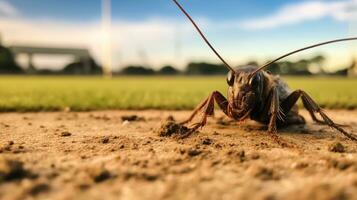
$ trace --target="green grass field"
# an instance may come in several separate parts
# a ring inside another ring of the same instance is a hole
[[[190,109],[194,107],[214,90],[218,90],[225,94],[227,89],[225,81],[225,77],[118,77],[111,79],[104,79],[101,77],[64,77],[46,76],[42,77],[36,76],[0,76],[0,111],[49,111],[62,110],[68,107],[72,110],[126,109]],[[322,106],[326,108],[334,108],[353,109],[357,108],[357,79],[353,79],[333,77],[310,78],[292,77],[287,77],[286,80],[292,89],[302,89],[306,91]]]

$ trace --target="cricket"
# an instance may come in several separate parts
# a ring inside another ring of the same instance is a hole
[[[198,129],[203,127],[206,123],[208,117],[214,114],[215,101],[226,116],[238,121],[243,121],[249,118],[252,120],[259,122],[268,126],[268,133],[276,142],[281,143],[277,135],[277,128],[297,124],[305,124],[305,120],[299,113],[296,104],[299,99],[301,99],[305,108],[307,109],[313,121],[329,126],[338,131],[351,140],[357,141],[357,137],[343,129],[340,125],[335,123],[304,90],[300,89],[292,91],[286,83],[278,76],[272,74],[266,70],[270,65],[288,56],[305,50],[332,43],[354,40],[357,40],[357,37],[346,38],[323,42],[299,49],[288,53],[275,59],[260,67],[248,66],[232,68],[215,49],[208,40],[195,22],[182,6],[176,0],[172,0],[191,22],[205,42],[229,70],[226,81],[228,85],[228,98],[224,97],[220,92],[216,91],[212,92],[206,99],[195,108],[191,116],[180,124],[188,124],[198,115],[202,116],[199,122],[193,124],[187,132],[181,138],[187,137]],[[322,118],[318,120],[317,113]]]
[[[0,0],[0,200],[51,199],[198,200],[234,199],[281,200],[357,200],[357,0],[286,0],[282,1],[240,0],[209,1],[205,0],[129,0],[57,1],[35,0]]]

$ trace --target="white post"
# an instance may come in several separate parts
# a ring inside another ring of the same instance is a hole
[[[112,58],[111,29],[111,1],[109,0],[102,0],[102,59],[103,75],[110,78],[112,75]]]
[[[348,75],[354,77],[356,77],[357,75],[357,57],[356,52],[357,46],[355,41],[352,41],[350,45],[351,49],[351,51],[353,62],[351,67],[348,71]],[[353,36],[355,36],[357,33],[357,20],[355,19],[350,19],[348,29],[348,35]]]

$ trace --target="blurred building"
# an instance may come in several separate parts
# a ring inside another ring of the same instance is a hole
[[[93,71],[93,66],[94,61],[87,49],[73,48],[64,48],[48,47],[42,46],[44,47],[34,46],[26,46],[14,45],[9,48],[15,57],[18,55],[23,54],[27,55],[28,59],[27,73],[36,73],[37,71],[34,65],[33,60],[34,55],[69,55],[75,58],[76,62],[68,68],[68,66],[64,69],[66,73],[75,72],[75,74],[91,74]]]

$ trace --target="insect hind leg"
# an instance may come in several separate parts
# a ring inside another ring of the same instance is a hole
[[[318,105],[307,93],[301,90],[297,90],[290,94],[287,98],[283,103],[282,107],[284,108],[282,109],[289,109],[289,105],[290,106],[290,110],[293,105],[290,104],[294,101],[295,101],[294,105],[295,104],[297,100],[301,97],[304,107],[307,109],[311,116],[314,121],[325,124],[337,130],[341,133],[347,137],[352,140],[357,141],[357,139],[355,135],[349,133],[342,128],[337,124],[332,121]],[[316,116],[317,113],[321,116],[322,120],[318,120]]]

